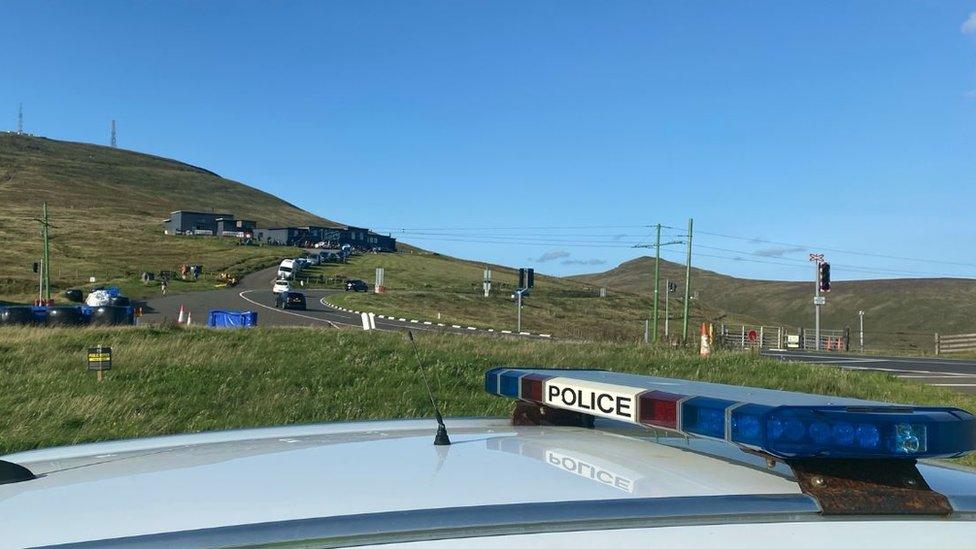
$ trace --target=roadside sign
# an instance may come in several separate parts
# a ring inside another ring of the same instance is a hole
[[[800,344],[800,338],[798,334],[787,334],[787,348],[799,348]]]
[[[111,347],[105,347],[100,345],[95,347],[89,347],[87,355],[87,370],[97,372],[97,379],[100,383],[103,378],[103,372],[111,369],[112,361],[112,351]]]
[[[826,301],[826,297],[824,296],[815,296],[813,299],[813,303],[816,305],[825,305]]]
[[[751,342],[755,342],[758,338],[758,333],[757,331],[753,329],[748,332],[748,340]]]
[[[111,347],[96,346],[88,349],[87,362],[89,372],[90,371],[106,371],[111,369],[112,357],[112,351]]]

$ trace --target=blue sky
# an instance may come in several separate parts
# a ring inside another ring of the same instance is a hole
[[[110,119],[119,120],[119,146],[187,161],[273,193],[329,219],[376,228],[439,252],[564,274],[603,270],[648,251],[630,246],[649,241],[653,223],[683,228],[688,217],[695,217],[695,265],[739,276],[804,280],[813,275],[805,254],[826,249],[836,279],[921,275],[976,276],[976,217],[976,1],[760,2],[132,2],[4,2],[0,48],[0,127],[15,128],[17,103],[24,102],[26,131],[53,138],[108,143]],[[681,246],[668,246],[664,258],[683,260]],[[680,239],[682,228],[665,230],[666,240]]]

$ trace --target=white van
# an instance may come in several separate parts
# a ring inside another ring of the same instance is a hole
[[[285,259],[279,265],[276,278],[279,279],[284,279],[288,280],[292,279],[295,273],[295,263],[293,259]]]

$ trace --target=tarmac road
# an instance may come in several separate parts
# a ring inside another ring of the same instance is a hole
[[[278,267],[272,267],[245,276],[237,287],[194,292],[149,299],[144,305],[143,323],[158,323],[167,318],[174,321],[178,318],[180,306],[190,315],[194,324],[205,325],[209,310],[250,310],[258,312],[259,326],[287,326],[350,327],[362,329],[362,318],[360,314],[339,310],[324,304],[324,297],[342,290],[326,289],[297,289],[306,294],[307,310],[283,310],[274,307],[274,294],[270,289]],[[416,319],[383,318],[375,317],[376,330],[388,330],[438,331],[448,333],[547,339],[537,334],[516,336],[511,334],[457,325],[441,325]]]
[[[871,370],[889,373],[896,377],[934,386],[943,387],[969,394],[976,394],[976,360],[953,359],[938,357],[903,357],[826,353],[802,350],[766,350],[761,353],[765,356],[787,361],[792,361],[816,363],[856,370]]]

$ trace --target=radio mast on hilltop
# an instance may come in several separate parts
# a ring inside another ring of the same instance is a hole
[[[116,121],[113,119],[111,122],[111,148],[117,148],[117,138],[116,125]]]
[[[18,110],[18,119],[17,134],[23,134],[23,112],[22,103],[20,103]]]

